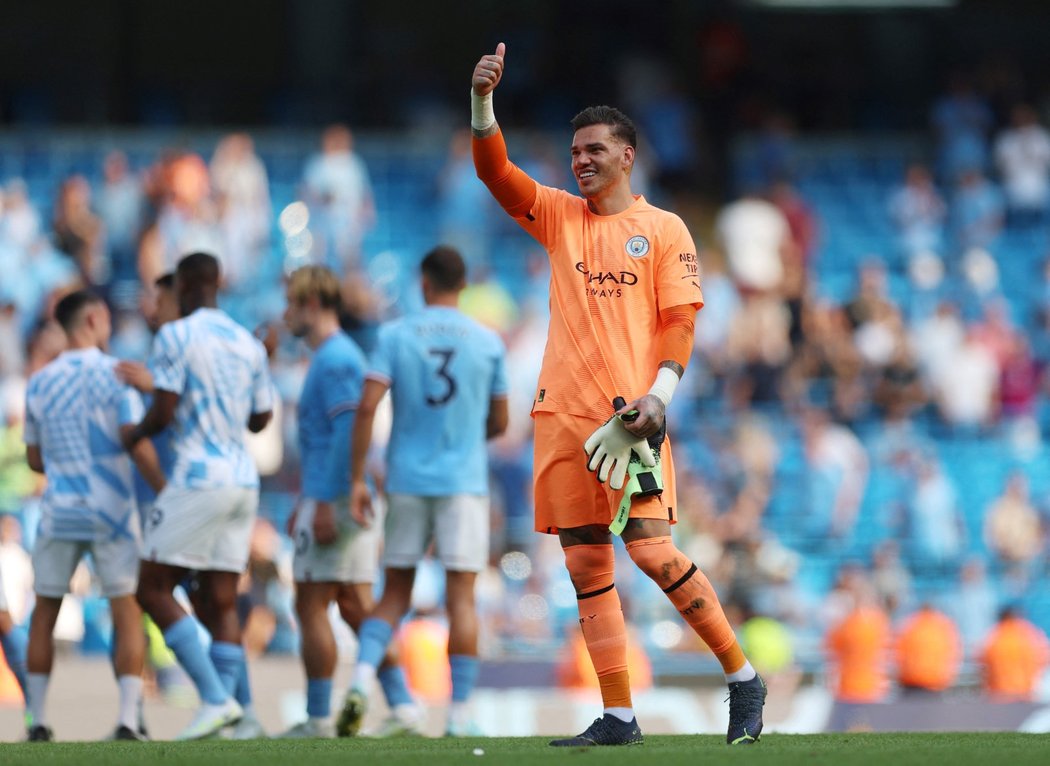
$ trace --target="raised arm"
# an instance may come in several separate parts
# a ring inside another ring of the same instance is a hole
[[[492,104],[492,93],[502,77],[506,45],[499,43],[494,54],[483,55],[475,67],[472,79],[471,102],[472,150],[477,175],[485,184],[498,202],[512,217],[519,218],[527,216],[535,203],[537,190],[535,181],[509,160],[506,145],[494,115]]]

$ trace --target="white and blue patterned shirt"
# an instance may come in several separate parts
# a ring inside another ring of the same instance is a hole
[[[169,481],[175,487],[198,489],[235,486],[258,487],[258,471],[245,443],[245,432],[250,414],[271,411],[273,404],[273,390],[268,370],[265,349],[258,340],[221,310],[212,308],[199,308],[189,316],[164,325],[156,337],[149,364],[156,389],[178,394],[180,398],[172,425],[175,462]]]
[[[39,447],[43,459],[47,484],[42,503],[40,534],[51,539],[78,541],[100,541],[122,539],[138,540],[138,521],[134,497],[131,459],[120,442],[120,426],[137,424],[145,412],[139,393],[115,377],[114,368],[117,360],[95,348],[65,351],[31,378],[27,388],[24,438],[26,445]]]

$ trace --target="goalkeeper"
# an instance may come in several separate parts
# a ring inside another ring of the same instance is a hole
[[[753,743],[761,733],[765,686],[743,654],[709,580],[673,543],[669,526],[675,522],[674,475],[669,443],[661,437],[666,410],[692,350],[695,314],[703,304],[695,246],[682,220],[631,193],[630,178],[638,142],[632,121],[607,105],[587,108],[572,120],[571,168],[581,196],[538,184],[509,161],[504,140],[494,116],[492,95],[503,74],[505,47],[501,42],[494,54],[482,56],[474,70],[471,89],[473,152],[477,174],[506,212],[547,250],[551,266],[549,333],[533,407],[535,423],[535,516],[537,532],[558,534],[577,596],[583,634],[600,683],[605,713],[580,735],[551,742],[560,746],[624,745],[643,741],[633,708],[627,670],[625,622],[614,581],[613,533],[621,534],[631,559],[658,585],[719,660],[730,685],[728,743]],[[611,402],[620,395],[630,400],[614,412]]]

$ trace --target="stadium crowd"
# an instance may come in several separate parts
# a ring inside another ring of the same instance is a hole
[[[822,672],[843,701],[875,701],[916,688],[940,693],[960,683],[983,686],[996,699],[1044,698],[1050,594],[1041,584],[1047,569],[1050,483],[1037,472],[1050,417],[1050,222],[1050,136],[1034,108],[1021,104],[1000,114],[962,79],[931,108],[931,131],[918,154],[901,151],[846,211],[824,203],[823,188],[864,175],[863,148],[847,167],[820,174],[814,151],[779,120],[738,154],[739,195],[711,216],[674,171],[687,163],[670,148],[690,145],[686,121],[676,135],[653,134],[636,187],[685,217],[699,236],[706,306],[699,315],[693,360],[672,407],[680,506],[677,542],[713,580],[756,667],[767,675]],[[275,167],[244,132],[224,136],[209,154],[169,148],[151,157],[94,149],[96,164],[59,178],[50,199],[14,174],[0,180],[0,559],[11,615],[22,624],[32,608],[31,549],[42,482],[26,466],[21,438],[27,380],[63,348],[52,314],[57,299],[80,285],[97,289],[115,310],[112,354],[133,361],[147,357],[153,283],[191,249],[219,254],[226,279],[220,301],[234,317],[276,345],[270,369],[280,397],[273,426],[252,445],[262,477],[262,508],[240,597],[247,654],[294,651],[299,641],[292,606],[291,543],[283,533],[300,472],[294,435],[297,399],[308,362],[305,347],[279,326],[281,277],[303,263],[325,263],[342,277],[345,330],[370,352],[379,322],[420,305],[411,285],[391,285],[382,268],[398,264],[375,246],[380,233],[414,224],[383,219],[390,175],[370,178],[368,151],[357,152],[350,129],[334,125],[298,168]],[[493,508],[489,566],[478,579],[482,658],[550,655],[577,623],[575,597],[555,542],[531,533],[531,404],[546,325],[547,264],[504,222],[474,173],[466,134],[454,135],[434,177],[416,179],[435,200],[413,242],[448,242],[461,248],[473,271],[461,308],[500,333],[507,347],[511,418],[507,433],[491,445]],[[652,584],[628,567],[621,567],[620,593],[656,676],[701,646],[672,620],[672,606],[650,597]],[[58,636],[97,651],[104,642],[91,577],[83,573],[58,625]],[[534,139],[525,148],[530,175],[555,184],[564,177],[557,139]],[[935,670],[895,662],[887,649],[913,640],[923,647],[956,645]],[[417,616],[431,616],[444,599],[439,568],[424,566],[412,597]],[[843,236],[850,215],[867,219],[878,237]],[[1024,665],[1007,643],[1010,629],[1030,650]],[[270,178],[293,190],[275,204]],[[1007,263],[1023,242],[1026,264]],[[424,249],[395,255],[415,263]],[[713,659],[694,666],[710,673]],[[381,473],[381,443],[373,461]]]

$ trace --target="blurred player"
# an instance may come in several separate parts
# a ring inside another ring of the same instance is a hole
[[[340,284],[333,272],[321,266],[308,266],[293,272],[288,283],[285,322],[293,335],[304,339],[315,352],[299,398],[298,429],[302,470],[301,498],[288,526],[295,545],[294,574],[296,585],[296,609],[302,634],[302,656],[307,678],[307,720],[286,731],[285,737],[335,737],[335,729],[331,714],[332,680],[337,660],[337,647],[328,614],[329,605],[335,600],[344,619],[356,632],[373,604],[372,589],[378,564],[379,529],[364,527],[351,520],[348,503],[350,434],[363,383],[366,361],[359,347],[339,326]],[[387,661],[379,674],[390,707],[406,729],[413,729],[418,717],[400,667]]]
[[[263,345],[216,306],[220,277],[218,260],[199,251],[183,257],[176,268],[175,292],[182,317],[160,328],[149,360],[154,392],[150,409],[125,440],[132,445],[173,425],[174,466],[167,484],[155,501],[144,536],[138,600],[164,633],[165,641],[193,680],[202,699],[201,708],[179,739],[204,738],[244,717],[244,707],[231,696],[247,674],[236,607],[237,582],[247,563],[251,531],[257,515],[259,476],[245,445],[245,425],[251,432],[260,432],[270,419],[273,395]],[[209,657],[198,637],[196,623],[175,600],[172,589],[192,570],[197,570],[202,602],[208,605],[199,615],[213,638]]]
[[[367,524],[373,517],[371,494],[363,476],[376,408],[388,389],[392,393],[393,421],[387,456],[387,512],[382,560],[385,570],[384,590],[378,604],[361,627],[359,658],[338,724],[341,733],[355,733],[364,715],[369,691],[394,630],[409,609],[416,568],[432,542],[446,573],[446,597],[449,620],[448,650],[452,682],[452,702],[446,732],[450,736],[472,734],[473,726],[468,701],[478,674],[478,629],[474,590],[477,573],[486,567],[489,550],[489,514],[486,439],[499,435],[506,429],[508,408],[503,345],[498,337],[458,311],[458,298],[466,283],[465,265],[457,250],[441,246],[428,253],[421,265],[425,311],[390,323],[381,328],[352,432],[351,451],[351,508],[356,520]]]
[[[138,740],[138,707],[141,696],[145,642],[141,626],[141,612],[135,600],[139,546],[139,521],[133,495],[131,462],[120,443],[144,412],[140,395],[119,380],[114,371],[117,360],[105,354],[111,332],[110,314],[102,299],[87,291],[77,291],[62,299],[55,308],[55,317],[67,335],[67,350],[32,377],[27,388],[25,435],[29,467],[47,476],[40,529],[33,551],[36,603],[30,623],[27,688],[31,721],[29,741],[49,741],[53,737],[45,716],[45,703],[54,654],[53,630],[74,570],[85,554],[90,553],[104,595],[110,602],[115,638],[115,666],[120,692],[119,716],[113,739]],[[149,442],[134,446],[133,457],[145,477],[158,489],[165,482]]]
[[[548,251],[551,264],[550,328],[535,400],[535,524],[537,531],[558,535],[577,594],[581,626],[601,687],[605,713],[579,736],[551,742],[559,746],[623,745],[642,742],[632,705],[626,661],[626,629],[614,578],[613,531],[622,535],[631,559],[663,589],[680,613],[719,659],[729,684],[730,719],[727,740],[730,744],[753,743],[761,733],[765,686],[743,654],[709,580],[675,546],[669,533],[675,510],[674,479],[669,446],[663,439],[666,407],[691,355],[696,311],[703,305],[695,246],[682,220],[631,194],[630,177],[636,150],[636,130],[628,118],[611,107],[588,107],[572,120],[571,166],[582,197],[540,185],[509,161],[504,140],[494,117],[491,95],[503,74],[505,46],[501,43],[494,54],[481,57],[471,79],[473,150],[477,174],[508,213]],[[620,395],[630,401],[623,406],[609,406]],[[599,484],[586,475],[587,469],[598,471]]]

